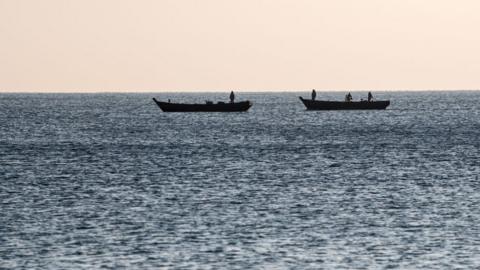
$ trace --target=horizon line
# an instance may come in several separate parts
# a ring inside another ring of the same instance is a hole
[[[480,89],[390,89],[386,90],[362,89],[323,89],[311,88],[313,89],[297,90],[298,89],[290,90],[241,90],[230,89],[220,90],[216,89],[212,90],[169,90],[171,89],[163,90],[0,90],[0,94],[51,94],[57,93],[62,94],[96,94],[119,93],[129,93],[133,94],[138,93],[222,93],[232,91],[242,93],[285,93],[292,92],[290,93],[308,92],[314,89],[318,92],[366,92],[370,91],[375,92],[462,92],[471,92],[480,91]]]

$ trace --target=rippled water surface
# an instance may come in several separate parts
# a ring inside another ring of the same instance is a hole
[[[156,269],[160,268],[239,269],[357,269],[398,268],[447,269],[480,267],[480,92],[384,92],[375,94],[377,98],[390,99],[393,103],[386,111],[344,111],[314,112],[306,111],[295,93],[237,93],[237,98],[253,100],[254,106],[247,113],[161,113],[150,97],[180,101],[227,100],[229,94],[0,94],[0,268],[36,269]],[[341,93],[318,93],[317,98],[342,99]]]

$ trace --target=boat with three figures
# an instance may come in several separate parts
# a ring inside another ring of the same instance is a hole
[[[315,90],[312,90],[311,99],[304,99],[303,97],[299,97],[302,102],[308,110],[385,110],[390,104],[390,100],[374,100],[372,95],[370,91],[368,94],[367,100],[353,101],[352,96],[350,93],[347,94],[344,101],[336,101],[320,100],[316,100],[316,94]]]

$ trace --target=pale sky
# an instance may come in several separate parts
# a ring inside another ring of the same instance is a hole
[[[0,91],[184,91],[235,90],[239,91],[330,90],[409,90],[480,89],[480,0],[196,0],[0,0]]]

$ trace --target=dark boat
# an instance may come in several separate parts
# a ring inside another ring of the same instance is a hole
[[[153,99],[163,112],[236,112],[247,111],[252,105],[251,101],[246,101],[231,103],[219,102],[215,104],[215,103],[207,101],[205,104],[190,104],[174,103],[158,101],[154,98]]]
[[[301,97],[299,97],[308,110],[383,110],[390,105],[390,100],[382,101],[327,101],[304,99]]]

